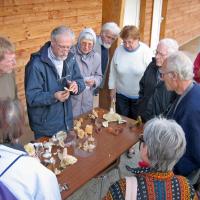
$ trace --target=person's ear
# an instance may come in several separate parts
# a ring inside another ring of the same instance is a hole
[[[170,72],[170,78],[173,80],[177,80],[178,74],[176,72],[172,72],[171,74]]]
[[[147,144],[146,146],[143,142],[141,145],[142,145],[140,151],[140,155],[141,159],[147,163],[149,163],[148,156],[148,149]]]
[[[142,152],[143,156],[147,156],[148,152],[147,144],[146,146],[145,143],[142,142],[141,144],[140,151]]]

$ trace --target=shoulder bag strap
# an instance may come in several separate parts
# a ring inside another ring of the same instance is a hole
[[[137,186],[138,186],[137,182],[137,178],[133,176],[131,177],[126,177],[126,189],[125,200],[136,200],[137,198]]]
[[[22,154],[20,155],[11,162],[4,170],[0,175],[1,178],[5,172],[17,161],[20,157],[24,156],[24,154]]]

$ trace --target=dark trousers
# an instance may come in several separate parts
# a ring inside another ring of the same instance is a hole
[[[125,96],[120,94],[116,94],[116,112],[121,115],[126,116],[133,119],[137,119],[138,111],[138,99],[131,99]]]

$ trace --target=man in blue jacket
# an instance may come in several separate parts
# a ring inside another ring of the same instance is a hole
[[[167,117],[175,120],[184,130],[187,143],[186,152],[180,160],[175,166],[174,170],[176,174],[180,174],[189,178],[191,174],[198,174],[200,167],[200,105],[200,85],[193,82],[193,65],[190,59],[182,52],[178,51],[178,52],[172,54],[165,60],[160,72],[166,86],[169,91],[175,91],[179,95],[170,108],[168,112]]]
[[[75,95],[81,93],[85,89],[85,85],[75,58],[74,54],[69,51],[71,47],[74,39],[74,33],[67,27],[61,26],[54,29],[51,34],[51,41],[47,42],[38,52],[32,54],[30,60],[26,66],[25,73],[25,90],[30,127],[35,134],[35,138],[37,139],[44,136],[48,136],[50,137],[60,131],[69,131],[73,125],[72,107],[70,97],[71,95]]]

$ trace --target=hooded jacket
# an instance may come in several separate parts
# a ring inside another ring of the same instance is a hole
[[[48,49],[50,45],[50,42],[47,42],[39,51],[31,55],[30,60],[26,66],[25,73],[25,90],[29,120],[30,125],[31,129],[35,132],[35,138],[46,136],[51,136],[58,132],[62,130],[67,131],[71,129],[73,125],[73,120],[71,100],[71,96],[64,102],[57,101],[54,96],[55,92],[64,90],[67,84],[67,78],[70,74],[71,80],[76,81],[78,88],[78,94],[85,89],[85,85],[82,77],[77,63],[75,57],[73,53],[69,52],[67,59],[63,63],[63,67],[62,78],[60,78],[54,65],[48,56]]]
[[[92,87],[90,87],[86,86],[86,89],[80,94],[72,97],[73,116],[76,117],[93,109],[93,93],[94,89],[100,85],[102,79],[101,64],[101,60],[100,56],[96,51],[95,53],[94,48],[96,40],[96,36],[93,30],[89,28],[85,28],[80,34],[78,40],[78,42],[74,49],[77,63],[78,63],[81,74],[82,75],[84,79],[94,79],[96,84]],[[80,44],[82,39],[86,34],[90,34],[93,39],[94,44],[93,46],[93,50],[87,54],[88,55],[82,53],[80,49]]]

